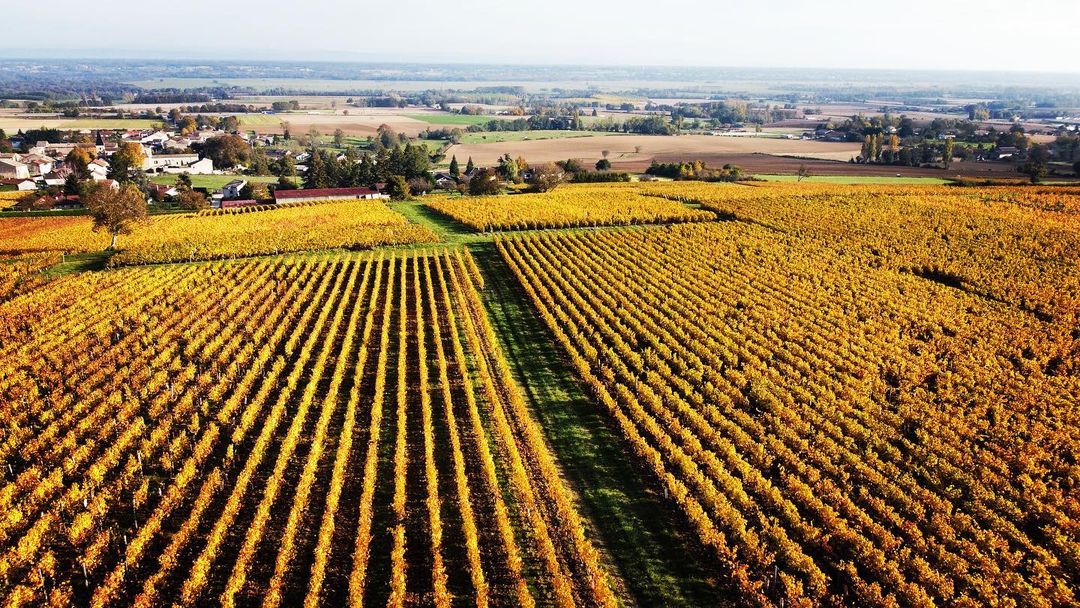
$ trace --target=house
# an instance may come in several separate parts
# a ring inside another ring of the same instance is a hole
[[[37,183],[31,179],[0,179],[0,185],[9,186],[15,186],[17,191],[23,192],[37,190]]]
[[[143,165],[143,169],[147,171],[159,171],[166,168],[184,168],[200,160],[198,154],[163,154],[159,155],[147,154],[146,158]]]
[[[162,154],[158,155],[148,154],[142,168],[148,172],[177,174],[186,173],[194,175],[203,174],[210,174],[214,171],[212,160],[199,158],[198,154]]]
[[[215,173],[212,160],[208,158],[203,158],[185,167],[178,168],[170,167],[163,170],[164,173],[169,173],[173,174],[186,173],[193,175],[207,175]]]
[[[179,192],[175,186],[156,184],[150,184],[147,189],[152,193],[156,193],[157,197],[163,199],[170,197],[175,197]]]
[[[0,159],[0,177],[11,179],[29,179],[31,176],[30,167],[26,164],[14,158],[8,159]]]
[[[45,156],[32,154],[22,157],[22,162],[28,166],[31,176],[43,176],[51,172],[54,166],[54,160]]]
[[[157,131],[147,136],[143,137],[140,141],[143,145],[156,146],[154,145],[160,146],[169,140],[170,136],[163,131]]]
[[[229,182],[222,187],[223,199],[239,199],[241,195],[241,191],[247,186],[248,182],[242,179],[237,179]]]
[[[456,187],[457,183],[456,179],[448,173],[442,172],[438,172],[433,175],[434,182],[437,188],[444,189],[452,189]]]
[[[95,181],[100,181],[107,178],[109,167],[109,163],[102,159],[96,159],[87,164],[87,168],[90,174],[91,179]]]
[[[388,199],[387,195],[381,193],[376,189],[362,188],[337,188],[290,190],[275,190],[274,197],[276,203],[312,201],[374,199]]]

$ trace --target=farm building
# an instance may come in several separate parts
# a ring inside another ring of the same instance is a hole
[[[229,182],[222,187],[222,192],[224,199],[239,199],[241,191],[247,186],[248,181],[241,179],[237,179]]]
[[[0,179],[0,185],[7,186],[15,186],[16,191],[24,192],[29,191],[37,190],[37,185],[35,181],[30,179]]]
[[[291,202],[336,200],[355,199],[385,199],[390,197],[376,190],[368,188],[327,188],[323,189],[285,190],[275,191],[274,195],[276,203]]]
[[[0,177],[12,179],[28,179],[30,176],[30,170],[29,166],[15,159],[0,159]]]

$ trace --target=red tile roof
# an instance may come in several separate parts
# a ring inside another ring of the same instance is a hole
[[[325,188],[323,189],[279,190],[275,191],[275,199],[282,199],[303,198],[316,197],[329,197],[340,196],[345,197],[363,195],[373,195],[378,193],[377,191],[369,188]]]

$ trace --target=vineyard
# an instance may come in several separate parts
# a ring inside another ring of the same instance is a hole
[[[582,227],[703,221],[715,219],[710,212],[691,209],[679,203],[640,194],[635,188],[612,184],[601,186],[567,185],[547,194],[523,194],[495,197],[436,197],[426,203],[428,207],[479,231]]]
[[[1057,347],[1043,320],[915,276],[862,266],[810,240],[747,223],[727,222],[645,231],[600,232],[506,238],[497,246],[582,379],[640,459],[690,521],[747,604],[898,606],[1075,605],[1080,542],[1078,377],[1044,371],[1036,359]]]
[[[295,206],[252,214],[231,214],[221,217],[181,214],[151,216],[149,223],[137,227],[132,235],[121,237],[119,243],[120,252],[112,258],[113,265],[123,265],[208,260],[332,248],[363,249],[384,245],[431,242],[437,237],[425,228],[411,224],[381,201],[363,200],[332,204]],[[91,220],[86,217],[56,217],[52,218],[0,218],[0,252],[50,251],[85,252],[102,250],[110,243],[108,234],[91,232]]]
[[[0,606],[506,606],[1063,607],[1080,605],[1080,193],[1076,187],[981,187],[772,183],[640,182],[562,186],[550,193],[484,197],[431,196],[408,202],[347,201],[151,216],[109,256],[96,253],[109,242],[84,216],[0,217]]]
[[[11,475],[0,491],[0,573],[9,605],[264,605],[268,606],[373,605],[617,605],[608,577],[548,449],[508,370],[477,293],[484,281],[468,251],[447,250],[440,254],[363,254],[154,267],[68,277],[0,307],[0,396],[5,424],[0,449]]]
[[[764,225],[782,233],[807,237],[863,265],[888,268],[935,279],[992,300],[1004,302],[1063,327],[1074,328],[1080,320],[1080,223],[1080,189],[1046,188],[865,187],[805,185],[776,185],[752,187],[677,184],[647,186],[647,193],[697,202],[725,217]]]
[[[29,291],[35,287],[44,284],[40,272],[60,262],[62,257],[55,251],[17,256],[0,256],[0,303],[24,291]]]
[[[0,193],[0,210],[4,210],[13,207],[23,195],[27,194],[21,191],[4,191]]]

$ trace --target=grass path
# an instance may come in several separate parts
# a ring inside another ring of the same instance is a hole
[[[629,603],[645,606],[719,606],[727,603],[714,583],[723,573],[709,572],[702,565],[715,562],[704,555],[681,517],[670,506],[656,482],[628,455],[628,449],[606,416],[583,391],[551,335],[531,309],[523,292],[491,242],[476,242],[468,245],[485,276],[484,303],[512,370],[561,465],[564,473],[580,499],[579,507],[598,533],[603,552],[630,594]]]

